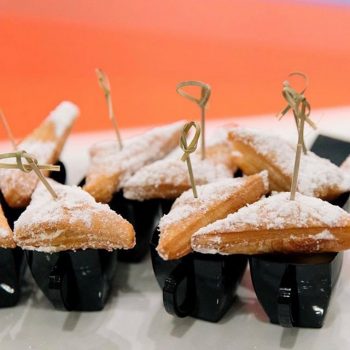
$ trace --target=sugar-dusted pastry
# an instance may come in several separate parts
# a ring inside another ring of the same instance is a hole
[[[159,225],[160,235],[157,250],[160,255],[164,260],[177,259],[191,252],[191,236],[202,227],[222,218],[248,204],[256,201],[268,192],[268,180],[266,171],[252,176],[240,178],[229,178],[197,187],[198,198],[194,198],[191,190],[184,192],[175,202],[169,213],[161,218]]]
[[[9,226],[9,225],[1,207],[0,205],[0,247],[3,248],[15,248],[16,244],[13,238],[13,233]]]
[[[39,164],[53,164],[57,162],[65,142],[69,134],[75,120],[79,112],[77,106],[70,102],[62,102],[57,106],[41,124],[37,129],[36,129],[21,142],[17,146],[17,150],[23,150],[32,155],[38,160]],[[20,170],[16,170],[0,169],[0,187],[4,197],[8,205],[13,208],[21,208],[28,205],[32,194],[38,182],[38,179],[34,172],[29,173],[25,173]]]
[[[191,186],[186,163],[181,160],[181,150],[178,149],[165,158],[150,164],[142,168],[126,181],[123,187],[124,197],[129,199],[140,200],[159,198],[168,199],[174,199],[190,188]],[[198,148],[192,157],[192,164],[194,171],[194,177],[197,185],[201,185],[225,178],[232,177],[237,168],[233,160],[232,151],[232,147],[227,139],[227,132],[220,130],[218,137],[209,140],[206,150],[206,159],[202,160]]]
[[[155,128],[143,134],[126,141],[122,150],[118,150],[117,145],[106,144],[102,147],[94,147],[91,152],[91,163],[87,173],[84,189],[92,195],[97,201],[107,203],[112,199],[114,193],[120,189],[123,183],[139,169],[148,164],[162,158],[177,146],[184,122],[183,121],[164,126]]]
[[[43,184],[39,183],[32,196],[32,200],[30,204],[15,223],[14,232],[14,238],[18,246],[24,249],[48,252],[56,252],[64,250],[71,250],[92,248],[109,250],[122,248],[127,250],[135,245],[135,233],[131,224],[113,211],[105,204],[96,203],[93,197],[79,187],[58,184],[52,180],[48,180],[59,198],[54,200]]]
[[[253,129],[239,127],[235,127],[229,133],[229,137],[235,149],[235,161],[245,174],[250,175],[267,169],[269,173],[269,181],[271,190],[282,191],[289,191],[290,189],[295,158],[295,148],[282,138]],[[306,155],[302,154],[299,174],[297,191],[303,194],[317,197],[328,200],[335,199],[341,194],[350,190],[350,182],[339,168],[328,160],[315,155],[312,151],[308,151]]]
[[[192,247],[195,251],[205,253],[238,254],[283,253],[300,253],[337,252],[350,248],[350,214],[339,207],[317,198],[307,196],[297,193],[294,201],[290,199],[290,192],[283,192],[260,200],[226,217],[198,230],[192,237]]]

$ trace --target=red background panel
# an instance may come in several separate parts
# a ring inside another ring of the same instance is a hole
[[[16,136],[21,137],[31,130],[60,100],[69,99],[78,104],[82,113],[75,129],[79,131],[106,129],[110,126],[102,93],[98,86],[94,71],[95,66],[103,68],[110,76],[117,117],[121,126],[126,127],[167,122],[183,118],[196,118],[199,114],[196,107],[176,94],[175,87],[178,81],[194,79],[208,82],[213,89],[208,118],[276,112],[284,105],[281,96],[281,83],[290,71],[299,70],[307,73],[310,79],[308,94],[313,108],[350,104],[350,6],[303,2],[242,0],[183,0],[171,1],[157,0],[141,1],[101,0],[97,1],[81,0],[0,0],[0,106],[5,112]],[[0,138],[5,136],[0,130]]]

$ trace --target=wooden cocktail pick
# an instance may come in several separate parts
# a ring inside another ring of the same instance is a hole
[[[188,169],[190,180],[194,198],[198,198],[198,196],[194,177],[193,172],[190,156],[191,153],[195,152],[197,147],[198,141],[201,131],[200,126],[196,123],[192,121],[184,125],[180,139],[180,146],[184,153],[180,160],[186,161]],[[193,138],[189,145],[187,143],[187,137],[192,127],[196,128],[195,129],[195,133]]]
[[[5,115],[1,109],[0,112],[0,119],[2,123],[6,133],[11,143],[14,150],[18,149],[17,148],[17,145],[14,137],[10,127],[9,126],[7,119]]]
[[[117,122],[114,111],[113,106],[111,95],[111,90],[110,83],[108,77],[105,72],[101,69],[100,68],[96,68],[96,73],[98,80],[99,85],[103,91],[105,96],[108,108],[109,118],[111,119],[116,135],[120,150],[124,147],[122,141]]]
[[[200,107],[201,111],[201,158],[205,160],[205,112],[206,106],[211,94],[211,87],[207,84],[203,82],[197,81],[184,81],[177,84],[176,89],[177,93],[195,103]],[[190,86],[196,86],[201,88],[201,97],[197,98],[191,95],[182,88],[188,87]]]
[[[300,92],[298,92],[290,86],[289,82],[285,81],[283,84],[282,94],[284,98],[288,104],[286,108],[279,114],[279,118],[281,118],[290,110],[292,109],[298,133],[298,141],[296,151],[292,181],[291,186],[290,199],[294,201],[296,192],[299,172],[301,156],[303,150],[305,155],[307,152],[304,139],[304,132],[305,122],[309,124],[312,128],[316,128],[315,123],[309,118],[311,110],[310,104],[309,103],[304,95],[306,87]],[[306,75],[302,73],[298,72],[295,72],[288,75],[293,76],[297,75],[303,77],[307,83],[308,82]]]
[[[16,158],[16,163],[11,164],[9,163],[0,163],[0,168],[5,169],[18,169],[28,174],[30,171],[34,171],[38,177],[42,182],[55,200],[57,195],[46,179],[43,175],[40,170],[56,171],[60,171],[60,166],[52,165],[39,165],[35,157],[31,155],[24,151],[15,152],[0,154],[0,159]],[[23,163],[22,158],[27,162],[28,163]]]

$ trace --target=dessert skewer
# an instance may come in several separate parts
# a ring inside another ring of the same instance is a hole
[[[189,176],[193,175],[192,183],[193,188],[183,193],[175,201],[169,213],[161,218],[159,226],[159,235],[155,232],[152,239],[151,252],[153,267],[156,277],[163,292],[163,301],[165,309],[170,313],[179,317],[190,316],[216,322],[222,317],[232,304],[235,289],[243,274],[248,260],[244,256],[214,257],[193,253],[190,246],[192,234],[200,227],[205,226],[209,222],[215,221],[220,217],[224,217],[241,207],[258,199],[268,191],[267,172],[244,178],[235,178],[229,177],[204,185],[196,186],[195,181],[197,168],[193,168],[193,174],[189,171]],[[184,126],[181,142],[182,149],[187,156],[195,151],[198,136],[198,131],[191,143],[184,142],[188,132],[195,123],[190,123]],[[178,286],[185,280],[188,288],[180,296]],[[184,304],[179,304],[178,300],[184,300]]]
[[[333,254],[350,248],[350,214],[340,208],[312,195],[332,199],[343,192],[331,185],[325,190],[326,185],[323,181],[323,187],[306,187],[309,196],[296,192],[301,189],[300,182],[310,180],[306,177],[307,173],[314,179],[319,174],[313,175],[302,170],[307,166],[305,159],[309,154],[303,155],[303,133],[304,125],[309,115],[309,105],[305,97],[285,84],[283,88],[288,90],[288,94],[283,94],[294,114],[298,131],[298,143],[296,152],[290,192],[277,193],[262,199],[199,230],[192,237],[191,247],[198,252],[212,254],[251,254],[250,262],[252,279],[256,293],[271,321],[286,327],[321,327],[327,310],[332,289],[339,276],[342,259],[342,254]],[[323,310],[322,314],[315,312],[315,302]],[[270,175],[274,170],[271,165],[269,175],[273,182],[276,178]],[[251,164],[253,158],[250,157],[246,164]],[[255,143],[258,139],[262,146],[261,139],[254,137]],[[299,172],[305,177],[298,178]],[[326,167],[334,170],[334,165]],[[313,253],[327,253],[316,255]],[[274,155],[269,158],[274,160]]]
[[[104,204],[96,203],[93,197],[79,187],[60,184],[43,176],[34,157],[19,151],[16,157],[18,168],[23,171],[28,171],[23,165],[21,157],[25,157],[29,165],[41,181],[33,193],[31,202],[15,223],[14,232],[14,239],[17,245],[26,251],[28,262],[34,278],[39,286],[55,307],[70,310],[90,311],[103,309],[107,299],[115,270],[116,260],[115,249],[131,249],[135,244],[135,233],[132,225]]]
[[[49,115],[41,124],[41,125],[16,146],[18,150],[25,150],[26,152],[35,156],[39,163],[48,163],[53,164],[57,162],[63,147],[75,120],[79,112],[77,107],[72,102],[62,102]],[[19,170],[9,171],[5,169],[0,169],[0,188],[6,202],[11,208],[24,208],[29,204],[32,194],[38,182],[37,176],[33,173],[26,173]],[[48,175],[47,170],[44,175]]]

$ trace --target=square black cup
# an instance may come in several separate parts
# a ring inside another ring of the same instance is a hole
[[[33,251],[26,251],[28,265],[37,284],[55,308],[63,310],[86,311],[98,311],[103,309],[109,295],[117,263],[116,251],[111,252],[103,250],[87,249],[88,250],[65,251],[54,253],[49,253]]]
[[[326,253],[328,254],[302,255],[293,255],[275,256],[270,254],[250,257],[250,266],[252,279],[255,291],[258,299],[272,323],[279,324],[284,327],[297,327],[318,328],[322,327],[327,311],[333,289],[339,277],[342,265],[343,257],[343,253]]]
[[[330,160],[335,164],[339,166],[347,157],[350,153],[350,142],[349,142],[328,136],[322,135],[318,135],[313,144],[310,151],[312,151],[321,157],[326,158]]]
[[[297,327],[318,328],[322,327],[328,307],[332,291],[335,286],[340,274],[343,258],[343,253],[320,253],[322,254],[288,255],[279,255],[269,254],[257,255],[250,257],[250,270],[255,291],[258,299],[272,322],[285,327]],[[342,163],[350,153],[350,143],[323,135],[319,135],[310,149],[320,156],[328,159],[338,165]],[[348,209],[349,193],[344,193],[331,203]]]
[[[179,259],[166,261],[161,258],[156,250],[159,238],[159,234],[155,229],[150,245],[152,262],[154,273],[163,294],[163,303],[167,312],[178,317],[182,317],[191,316],[200,319],[212,322],[218,322],[228,310],[234,302],[235,292],[246,268],[247,262],[247,257],[240,255],[225,256],[196,253],[191,253]],[[170,209],[173,201],[167,200],[160,200],[160,205],[165,215]]]
[[[138,262],[142,261],[149,251],[149,243],[153,233],[156,228],[160,218],[161,213],[159,204],[159,200],[155,199],[147,200],[143,201],[131,200],[125,198],[121,190],[114,195],[112,200],[109,204],[112,209],[133,225],[136,237],[136,244],[134,248],[127,250],[121,250],[118,254],[118,258],[120,261],[131,262]]]

